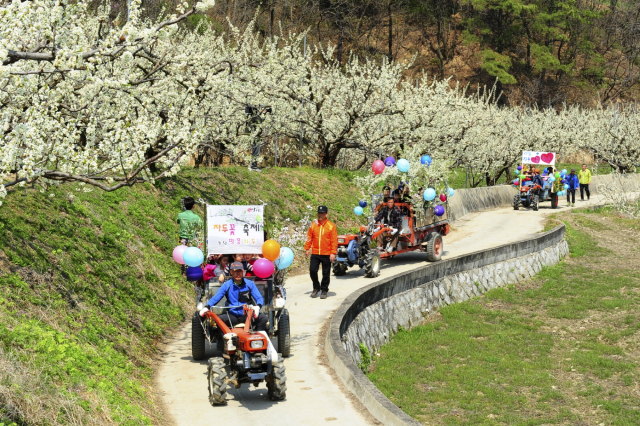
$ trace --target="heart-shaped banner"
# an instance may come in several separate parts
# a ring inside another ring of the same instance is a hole
[[[555,163],[554,158],[555,157],[553,153],[546,153],[541,155],[541,158],[543,162],[550,165]]]
[[[531,158],[531,162],[534,163],[538,164],[540,162],[540,158],[539,156],[535,156]]]

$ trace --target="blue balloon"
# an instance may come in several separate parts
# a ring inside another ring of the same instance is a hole
[[[423,155],[421,158],[421,164],[429,166],[432,162],[432,160],[430,156],[428,155]]]
[[[194,267],[190,266],[186,268],[186,277],[188,281],[196,281],[202,278],[203,276],[203,271],[201,267],[197,266]]]
[[[561,173],[565,175],[567,174],[567,169],[562,169]]]
[[[363,214],[363,208],[359,206],[358,206],[354,208],[354,213],[358,216],[359,216]]]
[[[568,184],[564,184],[564,189],[569,189],[569,185]]]
[[[423,198],[427,201],[431,201],[436,198],[436,193],[435,189],[431,188],[427,188],[424,192],[423,194]]]
[[[408,161],[405,159],[400,159],[399,161],[398,159],[397,166],[398,170],[404,173],[408,172],[409,170],[410,165]]]
[[[362,200],[363,201],[359,201],[359,206],[363,208],[365,208],[367,206],[367,202]]]
[[[204,256],[202,252],[199,248],[195,247],[188,247],[183,254],[183,260],[187,266],[196,267],[202,264],[204,260]]]
[[[278,258],[274,262],[275,266],[280,270],[287,268],[293,263],[294,259],[294,253],[290,248],[286,247],[282,247],[280,250],[280,254]]]
[[[554,176],[550,176],[552,177],[549,177],[548,181],[551,182],[555,182],[556,178]]]
[[[453,188],[448,188],[447,190],[447,194],[449,198],[454,196],[455,192]]]

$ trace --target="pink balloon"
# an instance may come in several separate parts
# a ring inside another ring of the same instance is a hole
[[[375,175],[381,174],[384,170],[385,169],[385,165],[383,161],[381,160],[377,160],[373,162],[372,167],[372,171],[373,171]]]
[[[188,247],[185,245],[180,245],[175,247],[172,254],[174,261],[175,261],[180,264],[184,265],[185,263],[183,259],[183,256],[184,252]]]
[[[253,270],[254,274],[260,278],[266,278],[272,275],[274,271],[274,264],[270,260],[263,258],[257,259],[253,265]]]

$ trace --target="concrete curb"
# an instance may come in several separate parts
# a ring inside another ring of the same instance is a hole
[[[358,315],[368,307],[381,300],[414,288],[431,281],[451,275],[541,251],[564,240],[565,226],[561,225],[554,229],[530,239],[523,240],[489,249],[475,252],[423,266],[417,269],[396,275],[357,290],[346,298],[332,317],[325,342],[325,350],[331,366],[344,382],[349,390],[354,393],[370,412],[375,417],[385,425],[421,425],[417,421],[410,417],[383,395],[355,364],[344,348],[342,339],[348,328]]]

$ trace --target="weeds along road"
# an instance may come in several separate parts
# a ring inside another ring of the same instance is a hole
[[[363,271],[356,267],[341,277],[332,276],[328,298],[324,300],[309,298],[312,287],[307,275],[287,278],[287,305],[291,319],[292,355],[285,359],[287,382],[287,399],[278,403],[268,400],[266,387],[263,382],[258,388],[244,384],[240,389],[228,388],[228,405],[214,408],[208,401],[206,361],[193,361],[191,354],[190,318],[167,344],[157,376],[156,387],[164,407],[168,422],[181,426],[191,426],[195,424],[231,424],[241,421],[253,425],[315,425],[336,424],[352,426],[378,424],[357,399],[344,388],[340,379],[332,375],[332,370],[324,363],[324,337],[319,334],[332,313],[349,294],[359,288],[393,275],[421,266],[426,262],[426,254],[413,252],[383,262],[380,276],[375,279],[364,278]],[[568,211],[564,205],[553,211],[547,202],[537,212],[522,209],[516,212],[511,207],[469,214],[455,222],[449,235],[444,238],[445,257],[451,257],[515,241],[541,231],[547,214]],[[576,208],[597,205],[601,198],[594,195],[590,202],[578,202]],[[213,348],[209,348],[207,354],[211,356],[219,356]]]

